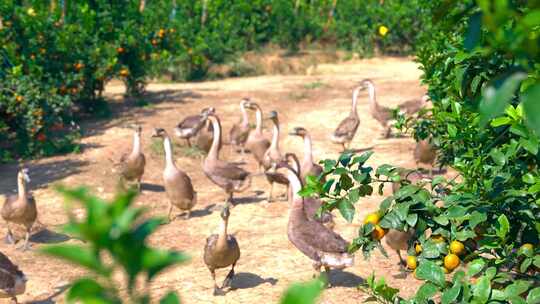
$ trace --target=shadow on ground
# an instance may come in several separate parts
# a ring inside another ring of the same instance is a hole
[[[255,274],[247,272],[240,272],[235,275],[231,284],[231,289],[247,289],[256,287],[262,284],[268,283],[272,285],[272,286],[276,284],[278,280],[274,278],[262,278]]]
[[[343,271],[339,270],[331,270],[329,274],[329,282],[331,286],[340,287],[356,287],[359,285],[364,283],[365,281],[364,279],[350,272]]]

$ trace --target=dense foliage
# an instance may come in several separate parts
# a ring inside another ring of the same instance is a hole
[[[398,182],[403,187],[382,201],[378,212],[366,219],[351,247],[351,251],[362,250],[367,257],[373,249],[378,247],[387,230],[414,231],[414,236],[409,243],[408,267],[415,270],[414,277],[425,281],[412,299],[400,299],[397,290],[387,286],[384,280],[369,279],[366,287],[380,302],[421,303],[432,302],[451,303],[540,303],[540,175],[539,168],[540,103],[539,56],[540,5],[534,2],[501,0],[497,1],[436,1],[432,31],[423,34],[416,57],[424,71],[423,81],[428,85],[434,108],[420,114],[420,118],[408,121],[416,138],[428,138],[439,150],[439,162],[454,169],[458,176],[450,180],[438,175],[430,182],[411,183],[399,176],[403,169],[386,164],[375,169],[366,165],[370,153],[357,156],[345,153],[336,161],[327,159],[324,163],[327,182],[323,185],[316,179],[310,179],[304,194],[317,192],[327,201],[326,208],[337,208],[346,219],[352,221],[354,214],[354,205],[360,197],[371,195],[376,184],[381,195],[385,185]]]
[[[205,78],[212,64],[235,61],[244,51],[261,49],[272,43],[294,51],[305,45],[313,43],[342,47],[367,56],[377,51],[385,53],[406,54],[415,48],[414,41],[426,27],[427,14],[417,6],[422,1],[378,0],[331,1],[327,0],[257,0],[144,1],[134,0],[121,2],[100,0],[86,1],[21,1],[9,0],[0,2],[0,162],[17,157],[26,157],[77,150],[72,144],[79,131],[72,123],[82,116],[102,116],[108,114],[106,101],[101,97],[105,84],[114,77],[125,81],[128,95],[139,95],[150,78],[169,74],[176,80]]]

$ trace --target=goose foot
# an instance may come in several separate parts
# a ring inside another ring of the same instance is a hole
[[[213,295],[216,296],[224,296],[226,293],[222,289],[217,287],[216,285],[214,288]]]
[[[11,232],[12,231],[8,231],[8,233],[7,233],[4,241],[6,244],[10,244],[11,245],[15,244],[15,241]]]
[[[22,252],[30,251],[31,249],[31,248],[30,244],[26,243],[25,244],[17,248],[16,249]]]
[[[189,210],[185,213],[184,218],[184,220],[188,220],[189,219],[191,215],[191,211]]]
[[[10,303],[17,304],[19,303],[17,299],[17,297],[13,296],[10,301]]]

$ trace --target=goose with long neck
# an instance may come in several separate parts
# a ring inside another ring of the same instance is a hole
[[[240,257],[240,251],[238,243],[236,239],[233,235],[228,234],[228,226],[230,214],[230,210],[227,204],[223,209],[220,215],[222,220],[218,233],[214,234],[207,238],[204,250],[204,261],[210,271],[214,284],[214,295],[224,295],[223,288],[227,287],[231,287],[231,283],[234,276],[234,269],[236,264]],[[221,287],[218,287],[216,280],[215,269],[223,268],[231,266],[231,269],[223,282]]]
[[[285,170],[291,187],[293,195],[292,204],[290,208],[288,224],[288,238],[294,246],[313,261],[313,267],[318,273],[323,266],[328,274],[329,268],[334,268],[341,269],[352,266],[354,262],[354,257],[347,252],[348,244],[340,235],[325,226],[318,221],[311,220],[306,214],[305,207],[306,203],[303,197],[298,194],[302,187],[301,179],[294,170],[284,162],[278,164],[278,170]]]
[[[250,132],[245,145],[248,150],[252,153],[259,167],[259,171],[263,171],[263,162],[264,156],[271,143],[268,139],[264,137],[262,130],[263,126],[263,118],[262,111],[260,107],[257,103],[250,101],[245,104],[245,108],[256,111],[256,129]]]
[[[164,188],[169,201],[169,206],[167,218],[170,222],[172,220],[171,215],[174,206],[186,212],[185,217],[186,219],[190,217],[191,210],[195,205],[197,201],[197,193],[194,189],[190,177],[183,171],[178,169],[173,158],[173,154],[171,141],[166,131],[161,128],[156,128],[152,136],[162,138],[163,140],[163,146],[165,153],[165,167],[163,173]]]
[[[205,123],[205,126],[200,130],[196,136],[195,141],[195,145],[200,149],[207,153],[209,152],[213,141],[214,135],[213,128],[211,122],[207,119]],[[218,149],[221,150],[222,146],[222,142],[221,141]]]
[[[37,218],[37,212],[36,203],[34,197],[30,194],[28,192],[26,183],[30,182],[30,179],[28,175],[28,169],[24,168],[21,168],[18,173],[17,177],[18,193],[14,195],[7,196],[1,209],[0,214],[6,223],[7,227],[7,234],[6,239],[8,243],[15,244],[11,228],[11,224],[21,225],[26,228],[25,240],[24,243],[20,249],[25,250],[29,249],[29,239],[32,227]]]
[[[7,256],[0,252],[0,298],[11,298],[12,302],[18,303],[16,296],[25,293],[27,279],[23,272],[10,260]]]
[[[273,126],[273,131],[271,144],[265,153],[263,159],[263,166],[265,170],[265,175],[267,179],[270,184],[270,189],[268,197],[268,202],[273,201],[273,195],[274,183],[276,183],[288,186],[289,183],[287,178],[282,174],[275,172],[275,166],[280,162],[284,161],[285,159],[282,155],[279,146],[280,131],[279,124],[279,120],[278,115],[276,111],[271,111],[269,117],[272,122]]]
[[[429,165],[429,172],[430,176],[433,176],[433,166],[437,156],[436,148],[431,144],[431,139],[425,139],[419,140],[416,144],[414,152],[414,157],[417,167],[419,163]]]
[[[311,137],[309,133],[305,128],[301,127],[296,127],[289,134],[303,138],[304,144],[304,149],[303,160],[301,164],[300,175],[304,183],[308,174],[316,177],[320,176],[323,172],[323,168],[319,165],[314,162],[312,143]]]
[[[369,102],[369,107],[370,113],[380,124],[383,128],[384,132],[384,137],[390,137],[391,129],[389,125],[389,121],[393,118],[392,109],[380,105],[377,100],[376,96],[376,92],[374,83],[369,79],[364,79],[361,83],[363,88],[368,90]]]
[[[230,143],[232,149],[240,149],[242,159],[244,158],[245,150],[245,144],[249,135],[250,129],[248,116],[246,108],[246,104],[250,100],[247,98],[243,98],[240,103],[240,110],[242,115],[242,119],[239,123],[235,123],[230,130],[229,135]]]
[[[204,126],[206,122],[208,115],[209,115],[215,112],[215,109],[211,107],[202,109],[200,114],[196,115],[192,115],[185,118],[179,123],[177,125],[174,129],[175,134],[177,137],[185,139],[189,147],[191,147],[190,139],[196,135]]]
[[[219,119],[215,114],[211,114],[208,118],[212,124],[214,132],[213,142],[209,152],[203,164],[203,170],[206,176],[215,184],[222,188],[228,194],[227,202],[232,202],[234,192],[241,192],[245,190],[250,186],[252,177],[247,171],[235,165],[219,159],[219,146],[221,142],[221,135],[222,131]]]
[[[115,165],[120,166],[120,186],[125,189],[125,182],[131,182],[135,181],[137,184],[137,188],[140,193],[141,189],[141,180],[144,173],[146,161],[145,156],[142,151],[141,141],[142,127],[138,125],[131,126],[136,130],[133,135],[133,139],[132,152],[123,154],[120,159]]]
[[[344,151],[349,147],[347,147],[353,139],[357,131],[360,121],[357,111],[358,96],[360,91],[364,88],[361,86],[354,89],[353,92],[351,108],[349,115],[344,119],[340,123],[332,134],[331,139],[334,143],[342,145],[342,151]]]

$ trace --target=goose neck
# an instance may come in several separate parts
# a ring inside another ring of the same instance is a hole
[[[379,105],[376,99],[376,94],[374,85],[370,83],[369,85],[368,83],[368,90],[370,109],[372,111],[378,111],[379,107]]]
[[[212,144],[209,152],[208,155],[209,158],[217,160],[219,157],[219,148],[221,137],[221,127],[219,122],[216,117],[212,116],[209,118],[212,124],[214,134],[213,135]]]
[[[249,123],[247,111],[246,111],[244,103],[242,102],[240,105],[240,107],[242,115],[242,123],[241,121],[242,126],[249,126]]]
[[[312,142],[311,138],[309,134],[306,134],[304,137],[304,163],[309,164],[313,163],[312,143]]]
[[[257,106],[256,113],[256,133],[260,135],[262,134],[263,122],[262,116],[262,112],[260,108],[258,107]]]
[[[19,173],[18,176],[18,193],[19,197],[27,195],[26,194],[26,181],[25,183],[24,177],[22,173]]]
[[[227,242],[228,218],[224,219],[223,219],[220,225],[218,234],[218,238],[216,246],[219,249],[217,250],[224,249],[227,247]]]
[[[168,168],[175,167],[172,150],[172,145],[169,137],[167,136],[166,136],[163,141],[165,154],[166,166]]]
[[[141,150],[141,143],[140,134],[137,132],[135,132],[133,138],[133,144],[132,155],[135,155],[133,156],[140,154]]]
[[[279,125],[277,121],[273,120],[273,132],[272,137],[271,148],[275,150],[279,149],[279,138],[280,132]]]

